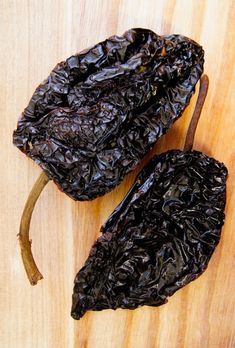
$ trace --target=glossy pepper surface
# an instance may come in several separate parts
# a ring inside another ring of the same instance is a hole
[[[227,169],[223,164],[197,151],[184,152],[179,150],[173,150],[154,157],[138,176],[134,184],[127,195],[108,219],[101,229],[102,234],[95,243],[85,264],[75,278],[72,309],[72,317],[79,320],[87,310],[97,310],[122,308],[133,309],[143,305],[158,306],[167,302],[168,297],[204,272],[219,240],[224,219],[224,211],[226,196],[226,187]]]
[[[144,155],[153,145],[160,136],[166,132],[187,106],[194,91],[195,86],[203,71],[204,51],[197,43],[181,35],[159,36],[147,29],[130,29],[121,36],[113,36],[87,50],[72,56],[55,67],[49,76],[35,91],[28,105],[21,115],[13,135],[14,144],[43,168],[50,179],[53,179],[59,188],[75,200],[90,200],[106,193],[118,185],[126,174],[134,169]]]

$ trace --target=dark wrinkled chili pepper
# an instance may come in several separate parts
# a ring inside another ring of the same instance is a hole
[[[80,319],[87,310],[97,310],[122,308],[133,309],[143,305],[158,306],[167,302],[167,298],[176,291],[196,278],[205,270],[213,252],[220,239],[221,228],[224,220],[224,211],[226,196],[226,187],[227,169],[223,164],[198,151],[188,151],[172,150],[160,155],[154,156],[137,177],[134,184],[124,199],[101,228],[102,236],[96,241],[84,266],[76,276],[73,296],[72,315],[74,319]],[[187,137],[185,148],[190,150],[200,110],[192,120],[190,130]],[[200,99],[196,109],[201,108],[203,103]],[[202,89],[202,94],[206,95],[206,91]],[[208,81],[204,76],[204,84]]]
[[[106,193],[119,184],[127,173],[134,169],[144,155],[182,113],[189,101],[195,89],[195,85],[202,74],[204,59],[204,52],[201,46],[186,37],[178,35],[160,36],[147,29],[131,29],[122,36],[114,36],[77,55],[72,56],[55,67],[50,75],[36,90],[28,105],[21,116],[13,136],[14,143],[17,147],[40,165],[45,172],[41,175],[32,193],[34,201],[28,201],[26,209],[29,213],[27,217],[23,217],[22,228],[26,225],[28,230],[33,207],[40,191],[51,178],[61,190],[76,200],[90,200]],[[32,257],[27,230],[25,239],[20,231],[20,241],[23,248],[26,242],[28,250],[26,258],[30,257],[36,276],[32,276],[32,271],[26,271],[32,284],[42,277],[38,271]]]

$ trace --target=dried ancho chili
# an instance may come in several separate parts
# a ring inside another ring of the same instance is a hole
[[[121,36],[113,36],[89,49],[71,57],[57,65],[46,80],[36,89],[28,105],[21,115],[16,129],[13,134],[13,143],[23,152],[40,165],[43,171],[34,186],[25,205],[21,220],[19,238],[23,261],[30,283],[34,286],[42,277],[33,258],[29,236],[30,221],[35,204],[42,190],[51,178],[61,190],[76,200],[91,200],[111,190],[120,183],[125,175],[134,169],[144,155],[153,145],[159,137],[165,133],[182,113],[195,90],[195,86],[203,71],[204,53],[202,47],[188,38],[179,35],[159,36],[147,29],[130,29]]]
[[[190,151],[193,143],[194,134],[208,86],[208,79],[205,75],[201,81],[199,97],[186,139],[184,150],[172,150],[154,157],[150,161],[137,177],[134,184],[124,199],[101,228],[102,234],[95,243],[85,264],[75,278],[71,316],[75,319],[80,319],[87,310],[97,310],[122,308],[133,309],[143,305],[158,306],[167,302],[167,298],[179,289],[198,277],[206,268],[214,250],[219,241],[224,218],[224,210],[226,198],[226,187],[227,169],[223,164],[208,156],[198,151]]]
[[[55,67],[49,76],[35,91],[28,105],[21,116],[13,136],[14,144],[43,168],[49,178],[53,180],[61,190],[76,200],[90,200],[106,193],[119,184],[125,175],[136,167],[142,157],[156,141],[173,123],[181,115],[194,91],[195,85],[202,74],[204,59],[204,52],[201,46],[189,39],[180,35],[160,36],[147,29],[130,29],[121,36],[113,36],[85,51],[69,58]]]
[[[155,157],[150,162],[143,170],[137,178],[135,184],[101,229],[102,235],[95,243],[84,266],[76,276],[73,296],[72,317],[79,320],[87,310],[95,310],[123,308],[133,309],[142,305],[158,306],[167,302],[167,298],[177,290],[196,278],[206,269],[209,260],[220,238],[220,231],[224,220],[225,192],[225,186],[227,171],[223,164],[197,151],[185,152],[178,150],[173,150]]]

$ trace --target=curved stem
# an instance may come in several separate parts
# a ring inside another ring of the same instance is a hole
[[[200,80],[200,86],[197,100],[193,115],[190,122],[188,130],[186,136],[184,148],[184,151],[189,151],[191,150],[193,146],[194,138],[197,126],[201,113],[206,97],[209,85],[209,79],[207,75],[203,75]]]
[[[48,177],[43,170],[38,178],[33,187],[29,195],[25,205],[21,219],[19,234],[18,234],[21,251],[22,258],[24,266],[26,272],[31,285],[36,285],[39,280],[43,278],[42,274],[40,273],[34,260],[33,255],[31,249],[31,240],[29,240],[29,231],[32,214],[36,203],[43,189],[50,179]]]

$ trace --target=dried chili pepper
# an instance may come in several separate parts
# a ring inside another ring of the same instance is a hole
[[[131,29],[122,36],[114,36],[77,55],[71,57],[56,66],[46,81],[37,88],[32,98],[20,118],[13,137],[16,146],[40,165],[61,190],[76,200],[89,200],[104,194],[114,188],[130,170],[134,169],[142,157],[156,141],[173,123],[181,114],[188,103],[203,69],[204,55],[203,48],[191,40],[179,35],[159,36],[149,30],[141,29]]]
[[[84,266],[76,276],[73,296],[72,315],[74,319],[80,319],[87,310],[95,310],[125,308],[132,309],[145,305],[156,306],[166,303],[168,297],[204,272],[215,248],[219,241],[224,218],[227,170],[223,164],[198,151],[190,151],[172,150],[165,153],[155,156],[140,173],[130,191],[101,228],[102,236],[96,241]],[[186,142],[185,149],[190,149],[203,101],[199,98],[194,116],[191,123]],[[201,88],[201,96],[205,97],[206,89]],[[207,84],[207,77],[202,80]]]
[[[28,105],[20,117],[17,127],[13,135],[13,141],[16,146],[42,167],[43,171],[31,192],[22,216],[19,237],[22,256],[28,277],[33,286],[42,276],[33,259],[29,237],[29,229],[32,212],[39,194],[48,181],[52,178],[61,190],[76,200],[90,200],[106,193],[118,185],[126,174],[135,168],[143,156],[183,112],[194,92],[195,86],[202,73],[204,60],[204,51],[197,43],[181,35],[159,36],[147,29],[131,29],[122,36],[113,36],[85,51],[71,57],[57,65],[46,80],[36,89]]]

